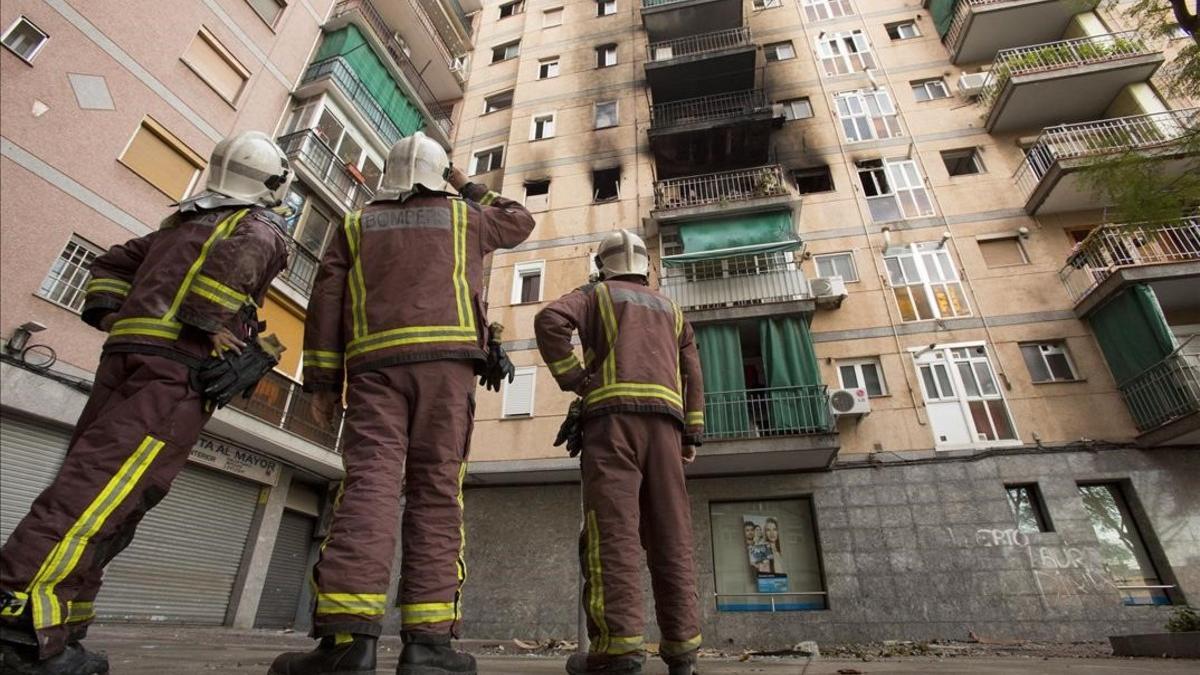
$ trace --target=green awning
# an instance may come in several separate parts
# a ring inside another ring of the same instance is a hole
[[[1102,351],[1118,386],[1122,386],[1162,360],[1174,350],[1176,346],[1174,338],[1153,290],[1142,283],[1125,289],[1092,315],[1089,320]]]
[[[315,57],[314,62],[339,55],[346,61],[387,116],[399,129],[402,135],[407,136],[424,127],[426,123],[419,109],[403,92],[379,57],[375,53],[358,28],[352,24],[326,35]]]
[[[932,15],[933,21],[940,37],[944,37],[949,30],[954,18],[955,10],[958,0],[932,0],[929,8]]]
[[[683,249],[683,254],[663,257],[663,263],[668,266],[756,253],[766,253],[795,250],[802,245],[794,231],[791,211],[776,211],[729,218],[708,220],[682,224],[678,227]]]

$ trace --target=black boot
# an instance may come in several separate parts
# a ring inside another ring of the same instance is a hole
[[[645,658],[643,654],[629,654],[617,656],[608,656],[577,653],[569,657],[566,667],[568,675],[640,675]]]
[[[269,675],[358,675],[364,673],[374,674],[376,670],[377,637],[356,634],[351,641],[338,645],[332,635],[322,638],[316,649],[308,652],[292,652],[283,654],[276,658],[269,669]]]
[[[451,645],[451,636],[447,634],[433,634],[402,632],[404,645],[396,672],[400,675],[477,675],[475,658],[468,654],[454,650]]]
[[[7,675],[103,675],[109,673],[109,666],[106,656],[102,653],[90,653],[78,643],[70,643],[60,654],[39,662],[37,648],[6,642],[0,642],[0,673]]]
[[[696,652],[684,655],[666,658],[663,659],[669,667],[668,675],[700,675],[696,669],[697,659]]]

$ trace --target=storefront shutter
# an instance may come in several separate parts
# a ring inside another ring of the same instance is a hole
[[[289,510],[284,510],[276,542],[270,562],[255,622],[255,628],[289,628],[293,625],[297,612],[300,596],[307,578],[309,553],[313,546],[315,519],[308,515]]]
[[[5,541],[28,511],[35,498],[51,483],[65,456],[70,437],[70,429],[47,422],[41,422],[21,416],[2,414],[0,418],[0,542]]]

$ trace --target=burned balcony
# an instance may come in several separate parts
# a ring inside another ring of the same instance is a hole
[[[363,184],[356,173],[352,173],[312,128],[278,137],[277,142],[289,159],[293,168],[306,185],[321,193],[329,203],[337,205],[343,212],[361,208],[373,195],[372,190]]]
[[[944,0],[925,0],[925,6],[930,9],[953,64],[981,62],[1002,50],[1034,43],[1043,43],[1061,38],[1073,16],[1098,6],[1100,0],[958,0],[951,2]]]
[[[652,42],[669,40],[685,36],[734,28],[743,25],[743,0],[641,0],[641,13],[644,26]]]
[[[771,133],[783,123],[782,106],[771,105],[762,89],[728,93],[657,104],[651,107],[650,145],[655,156],[659,176],[665,178],[687,175],[698,165],[718,170],[760,165],[769,160]]]
[[[648,47],[645,69],[648,83],[657,104],[719,94],[750,90],[755,88],[757,50],[748,27],[734,28],[651,43]]]
[[[1151,46],[1135,32],[1123,32],[1014,48],[1001,51],[996,56],[980,99],[987,110],[986,127],[989,132],[1002,132],[1040,127],[1053,122],[1071,122],[1095,119],[1103,114],[1125,86],[1148,81],[1164,61],[1162,53]]]
[[[790,205],[794,198],[786,184],[782,167],[778,164],[757,167],[658,180],[655,185],[655,209],[653,216],[660,221],[714,214],[718,211],[725,213],[758,211],[778,208],[783,205]]]

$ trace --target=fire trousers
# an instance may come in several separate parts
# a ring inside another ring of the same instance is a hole
[[[439,634],[456,633],[461,614],[461,591],[465,576],[462,486],[474,416],[475,364],[465,360],[444,360],[394,365],[349,377],[343,451],[346,474],[339,493],[330,530],[313,573],[316,595],[313,635],[319,637],[345,632],[379,636],[387,605],[387,596],[398,528],[403,531],[400,596],[402,627],[404,631]],[[405,497],[402,526],[399,517],[402,491]]]
[[[209,416],[198,393],[189,386],[188,367],[167,357],[120,353],[105,355],[96,374],[93,391],[77,423],[65,460],[52,484],[42,492],[0,551],[0,588],[15,595],[18,603],[5,609],[0,619],[6,626],[35,631],[42,659],[61,653],[66,644],[82,638],[94,615],[93,602],[101,586],[104,567],[132,541],[138,523],[165,495],[187,458]]]
[[[641,563],[643,549],[650,571],[657,619],[661,633],[660,655],[669,662],[697,650],[701,642],[693,551],[692,520],[681,455],[681,432],[678,422],[663,414],[613,413],[585,420],[581,464],[585,521],[578,548],[585,581],[582,601],[586,610],[593,659],[642,652],[644,626]]]

